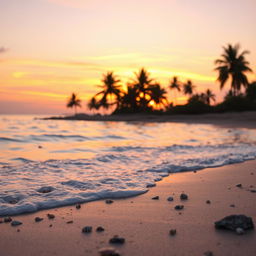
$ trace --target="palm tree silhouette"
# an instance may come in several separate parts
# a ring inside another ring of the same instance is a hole
[[[99,102],[100,106],[106,109],[108,109],[110,105],[117,104],[119,103],[121,88],[120,90],[121,85],[119,84],[120,82],[120,80],[116,78],[116,76],[112,73],[114,72],[108,72],[105,74],[103,74],[102,85],[99,85],[99,87],[103,89],[103,90],[96,94],[96,96],[101,95],[103,96]],[[113,101],[113,95],[115,99],[114,103]],[[110,98],[110,102],[108,102],[108,98]]]
[[[75,116],[77,113],[76,108],[79,107],[81,107],[81,101],[78,97],[77,94],[73,93],[72,93],[71,97],[68,99],[67,108],[72,108],[74,107],[75,112]]]
[[[187,83],[183,84],[183,93],[186,95],[190,95],[190,97],[193,93],[195,88],[195,85],[193,85],[191,80],[188,80]]]
[[[240,55],[239,52],[240,46],[237,44],[233,46],[230,44],[228,44],[227,47],[223,47],[224,53],[220,56],[223,58],[215,60],[215,65],[219,65],[214,69],[219,72],[217,80],[220,82],[220,88],[222,89],[230,77],[231,79],[231,91],[232,89],[234,95],[236,96],[239,92],[241,90],[241,86],[247,87],[248,86],[248,82],[247,77],[245,74],[247,72],[252,72],[252,71],[249,67],[249,62],[245,60],[245,55],[249,53],[248,51],[243,51]]]
[[[211,100],[214,101],[215,101],[216,97],[214,93],[209,89],[208,88],[204,94],[204,96],[206,104],[210,105]]]
[[[95,97],[92,97],[87,105],[89,110],[95,110],[93,109],[98,110],[100,106],[98,101],[97,101]]]
[[[165,106],[169,103],[168,102],[166,95],[167,93],[165,89],[160,86],[161,85],[157,83],[149,86],[148,91],[149,89],[150,99],[150,103],[152,100],[155,104],[157,106],[162,107],[160,106],[167,107]]]
[[[178,91],[179,92],[181,91],[180,84],[179,80],[178,82],[178,77],[176,76],[174,76],[172,81],[171,81],[169,86],[170,90],[175,90],[177,90],[175,91],[174,91],[175,95],[175,106],[176,104],[176,97],[177,99],[176,92]]]

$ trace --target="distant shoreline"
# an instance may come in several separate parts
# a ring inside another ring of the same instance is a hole
[[[92,121],[125,122],[158,122],[156,123],[165,122],[177,122],[195,124],[211,124],[225,127],[248,128],[256,129],[256,111],[248,111],[244,112],[237,112],[219,113],[182,115],[173,115],[161,114],[163,115],[155,114],[134,114],[112,115],[94,115],[80,114],[68,116],[55,116],[44,118],[42,120],[62,120],[85,121]]]

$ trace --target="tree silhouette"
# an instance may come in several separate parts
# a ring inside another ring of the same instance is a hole
[[[194,91],[195,87],[195,85],[193,85],[191,80],[188,80],[187,83],[183,84],[183,93],[186,95],[192,95]]]
[[[103,90],[96,94],[96,96],[101,95],[102,95],[102,97],[99,101],[99,107],[104,107],[102,108],[108,109],[111,105],[118,104],[119,104],[120,95],[121,89],[120,90],[121,85],[119,84],[120,82],[120,80],[116,78],[116,76],[112,73],[114,72],[108,72],[105,74],[103,74],[102,85],[100,85],[98,86]],[[107,100],[110,99],[110,101]],[[114,96],[114,100],[113,98]]]
[[[175,94],[175,102],[176,100],[176,94],[177,90],[179,93],[181,90],[180,85],[181,85],[179,81],[178,82],[178,77],[176,76],[174,76],[172,81],[170,83],[169,87],[171,91],[173,90]],[[175,103],[176,105],[176,102]]]
[[[209,105],[210,105],[211,100],[212,101],[215,101],[216,97],[214,93],[209,89],[208,88],[204,94],[205,102],[205,103]]]
[[[215,65],[219,65],[214,69],[219,72],[217,80],[220,82],[220,88],[222,89],[230,77],[231,79],[231,89],[235,97],[240,91],[242,86],[246,87],[248,86],[248,82],[247,77],[245,74],[247,72],[252,72],[252,71],[249,66],[249,62],[245,60],[245,55],[249,53],[248,51],[243,51],[243,52],[239,54],[239,50],[240,48],[239,44],[234,45],[228,44],[227,47],[223,47],[224,53],[220,56],[223,58],[215,60]]]
[[[153,101],[155,105],[161,107],[161,106],[166,107],[166,106],[168,103],[168,101],[166,95],[167,93],[165,89],[160,86],[160,84],[156,83],[157,84],[150,85],[148,89],[149,93],[151,98],[150,97],[150,102]]]
[[[77,114],[76,108],[79,107],[81,107],[81,101],[78,97],[77,94],[73,93],[72,93],[71,97],[68,99],[67,108],[73,108],[74,106],[75,114]]]

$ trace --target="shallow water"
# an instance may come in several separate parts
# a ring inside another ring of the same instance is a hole
[[[112,197],[125,197],[143,193],[163,177],[173,172],[195,170],[245,161],[256,157],[256,130],[248,129],[229,129],[216,127],[212,125],[173,123],[145,123],[68,121],[48,120],[35,120],[33,116],[0,116],[0,215],[10,215],[36,211],[42,209]],[[49,193],[40,193],[47,189]]]

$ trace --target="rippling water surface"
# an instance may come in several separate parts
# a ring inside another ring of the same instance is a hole
[[[256,130],[219,128],[211,125],[174,123],[156,123],[96,122],[44,120],[35,120],[33,116],[0,116],[0,215],[9,215],[36,211],[42,209],[111,197],[125,197],[145,193],[147,189],[169,173],[176,172],[203,169],[201,168],[219,166],[256,158]]]

